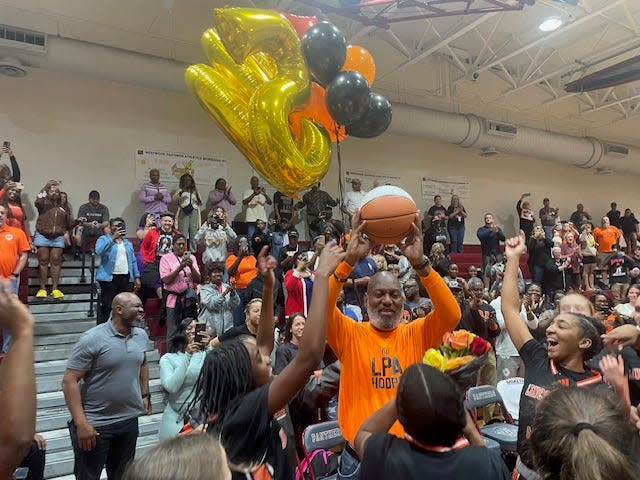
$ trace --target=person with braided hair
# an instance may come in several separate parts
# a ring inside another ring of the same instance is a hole
[[[288,444],[286,435],[273,417],[299,392],[321,360],[325,347],[328,292],[328,279],[345,255],[342,248],[330,242],[323,250],[316,273],[316,285],[305,328],[305,334],[301,339],[298,353],[277,377],[273,377],[270,356],[274,343],[273,291],[275,280],[276,259],[266,255],[267,247],[263,248],[258,257],[258,267],[264,278],[262,310],[256,338],[241,337],[222,343],[207,355],[195,387],[195,398],[186,408],[190,411],[194,406],[205,421],[207,431],[220,438],[228,456],[234,479],[245,479],[247,473],[253,473],[255,478],[272,478],[276,480],[289,480],[294,478],[293,445]]]
[[[575,387],[555,389],[539,403],[533,425],[531,444],[536,465],[543,479],[572,480],[614,480],[640,478],[639,452],[632,425],[626,419],[619,401],[613,395],[590,391]]]
[[[405,370],[400,378],[396,396],[364,421],[355,437],[355,449],[362,460],[360,478],[366,480],[401,478],[407,480],[430,478],[442,480],[509,480],[510,475],[505,464],[497,453],[490,450],[483,445],[469,445],[461,435],[469,436],[477,428],[473,422],[468,422],[462,394],[453,379],[448,375],[423,363],[414,363]],[[387,432],[397,420],[404,427],[404,437],[399,437]]]

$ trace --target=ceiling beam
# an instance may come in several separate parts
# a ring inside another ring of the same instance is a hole
[[[453,33],[428,47],[413,58],[403,62],[396,68],[396,71],[400,71],[405,69],[442,48],[446,46],[454,40],[464,35],[487,21],[497,14],[495,13],[489,13],[481,17],[461,28],[457,30]]]
[[[531,48],[549,40],[550,39],[563,34],[589,21],[626,2],[628,0],[613,0],[603,7],[589,14],[583,16],[561,28],[545,35],[499,58],[491,60],[479,67],[476,71],[481,72],[489,69],[518,55],[526,51]]]

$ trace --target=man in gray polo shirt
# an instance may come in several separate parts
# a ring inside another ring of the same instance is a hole
[[[127,292],[117,295],[112,302],[112,319],[85,332],[77,342],[69,358],[62,383],[65,399],[72,418],[68,423],[75,457],[74,472],[77,479],[88,480],[98,480],[105,465],[109,480],[120,478],[127,463],[134,457],[138,432],[138,416],[151,413],[151,403],[149,391],[148,370],[145,354],[149,338],[143,329],[134,327],[133,323],[141,319],[144,312],[140,299],[134,294]]]

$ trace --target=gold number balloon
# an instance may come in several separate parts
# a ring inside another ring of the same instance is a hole
[[[329,166],[331,155],[330,139],[325,129],[306,119],[302,120],[299,133],[294,137],[287,123],[290,111],[302,109],[310,94],[310,76],[301,51],[300,41],[292,25],[278,13],[264,10],[240,8],[215,9],[216,28],[205,31],[200,41],[211,65],[192,65],[185,71],[185,80],[189,89],[197,98],[202,106],[266,181],[280,191],[292,196],[318,182],[325,174]]]

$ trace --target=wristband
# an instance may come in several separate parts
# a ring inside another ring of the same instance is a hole
[[[335,279],[340,283],[345,283],[348,279],[348,277],[343,279],[339,278],[336,274],[335,272],[332,274]]]
[[[431,262],[428,256],[425,255],[424,257],[424,261],[418,265],[412,265],[412,268],[416,271],[422,270],[431,265]]]

